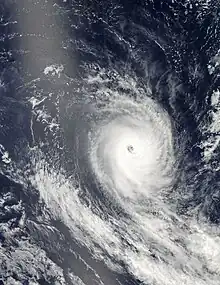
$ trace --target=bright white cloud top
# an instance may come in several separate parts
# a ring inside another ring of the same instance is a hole
[[[130,98],[119,98],[112,99],[111,101],[97,110],[99,118],[104,118],[99,121],[94,123],[91,133],[91,139],[89,152],[92,168],[104,189],[110,192],[114,191],[113,196],[117,195],[121,198],[128,198],[134,200],[138,199],[140,195],[149,196],[154,196],[155,192],[170,186],[173,179],[175,160],[173,146],[171,125],[167,114],[149,98],[136,102]]]

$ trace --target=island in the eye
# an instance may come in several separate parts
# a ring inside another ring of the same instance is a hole
[[[134,151],[134,147],[132,145],[128,145],[127,148],[127,150],[131,153],[135,152]]]

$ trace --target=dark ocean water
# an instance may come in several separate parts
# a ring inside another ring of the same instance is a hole
[[[145,284],[149,285],[184,284],[220,284],[220,233],[219,228],[220,214],[219,168],[220,97],[219,84],[220,46],[219,23],[220,3],[214,1],[38,1],[7,0],[0,3],[0,151],[2,158],[0,170],[0,279],[2,284],[105,284]],[[89,159],[90,138],[97,126],[122,114],[127,116],[146,102],[147,98],[158,104],[166,113],[171,123],[163,128],[171,130],[173,137],[172,142],[176,159],[175,176],[169,189],[160,201],[150,196],[141,200],[136,193],[137,202],[130,203],[129,197],[123,198],[123,203],[113,195],[106,194],[103,176],[96,175]],[[143,102],[127,111],[122,102],[118,110],[118,99],[125,102]],[[108,107],[112,99],[115,103],[114,107]]]

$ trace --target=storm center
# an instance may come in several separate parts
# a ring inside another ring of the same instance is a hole
[[[135,152],[134,151],[134,147],[132,145],[128,145],[127,148],[127,150],[131,153]]]

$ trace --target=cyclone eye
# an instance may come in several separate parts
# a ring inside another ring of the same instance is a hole
[[[135,152],[134,151],[134,147],[132,145],[128,145],[127,148],[127,150],[131,153]]]

